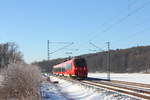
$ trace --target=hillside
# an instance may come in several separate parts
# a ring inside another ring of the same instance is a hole
[[[135,47],[126,49],[122,49],[112,50],[110,52],[111,56],[110,58],[111,72],[122,73],[126,73],[126,72],[130,73],[135,72],[149,72],[150,70],[150,46],[138,46],[140,47]],[[107,51],[103,51],[105,52],[101,52],[90,54],[81,55],[80,57],[84,57],[87,61],[87,65],[88,65],[89,72],[106,72],[107,70]],[[37,62],[32,63],[41,66],[42,70],[45,72],[51,72],[53,64],[54,65],[60,63],[66,60],[68,58],[63,58],[59,59],[55,59],[50,61],[43,60],[45,61]]]

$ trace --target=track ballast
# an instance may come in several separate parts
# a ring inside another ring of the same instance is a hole
[[[62,77],[60,78],[63,79],[73,82],[78,83],[83,85],[92,87],[98,89],[106,89],[110,91],[116,92],[126,95],[137,98],[142,99],[150,100],[150,85],[148,84],[136,83],[132,82],[120,81],[115,80],[111,80],[107,81],[109,80],[98,79],[92,78],[88,78],[84,80],[79,80],[70,78]]]

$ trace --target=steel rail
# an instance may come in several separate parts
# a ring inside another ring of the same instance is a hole
[[[115,83],[119,83],[131,85],[142,87],[146,88],[150,88],[150,84],[146,84],[133,82],[121,81],[115,80],[111,80],[111,82]]]
[[[150,100],[150,91],[148,90],[142,89],[141,87],[148,88],[145,86],[150,86],[147,84],[136,83],[134,84],[134,82],[129,83],[131,82],[118,81],[114,80],[110,81],[99,81],[83,80],[79,80],[68,78],[62,77],[60,78],[66,80],[76,83],[74,82],[84,85],[91,86],[102,89],[106,89],[112,91],[113,91],[124,94],[125,95],[136,97],[142,99]],[[135,84],[137,85],[136,87],[138,86],[141,88],[135,88],[135,86],[134,88]]]
[[[81,81],[84,83],[89,84],[95,86],[102,87],[102,88],[114,91],[129,95],[136,97],[142,98],[143,99],[150,100],[150,96],[144,95],[146,94],[138,93],[141,91],[135,91],[135,89],[122,87],[114,86],[110,85],[109,83],[109,85],[107,84],[102,83],[104,84],[101,83],[97,83],[89,81]]]
[[[148,95],[150,95],[150,87],[149,89],[144,87],[144,88],[140,86],[138,86],[131,84],[133,85],[129,84],[131,85],[128,84],[116,83],[109,81],[110,82],[106,81],[102,81],[98,82],[96,80],[96,83],[98,83],[112,86],[117,87],[118,87],[130,90],[137,92],[144,93]]]

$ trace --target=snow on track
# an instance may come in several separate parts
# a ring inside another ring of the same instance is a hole
[[[129,97],[121,95],[120,94],[108,91],[101,90],[100,92],[100,90],[96,90],[96,89],[83,86],[79,84],[74,83],[66,81],[66,80],[59,79],[54,77],[52,77],[50,78],[54,81],[59,81],[59,85],[58,83],[57,87],[60,93],[64,94],[66,98],[67,96],[68,100],[136,100],[138,99],[133,99],[132,97],[132,99]],[[59,100],[61,100],[60,98]]]

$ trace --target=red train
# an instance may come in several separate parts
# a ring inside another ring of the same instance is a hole
[[[67,61],[54,66],[53,67],[53,74],[58,75],[68,76],[78,78],[87,78],[88,72],[87,63],[86,65],[86,60],[83,58],[72,58],[72,59]]]

